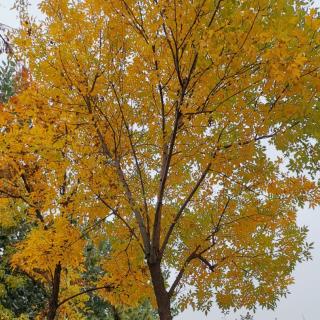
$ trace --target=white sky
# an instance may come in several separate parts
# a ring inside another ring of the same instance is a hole
[[[276,311],[258,310],[253,318],[257,320],[316,320],[320,319],[320,295],[319,291],[320,285],[320,207],[315,210],[308,210],[310,209],[301,210],[298,217],[298,221],[300,225],[307,225],[309,229],[309,242],[314,242],[313,260],[298,265],[294,273],[296,283],[290,287],[291,294],[285,299],[280,300]],[[235,314],[231,313],[229,316],[224,316],[217,308],[213,307],[213,310],[207,315],[189,310],[179,315],[175,320],[232,320],[239,319],[239,313]],[[18,20],[15,12],[9,9],[13,6],[13,0],[0,0],[0,22],[13,27],[18,27]],[[36,5],[41,1],[37,0],[28,0],[31,4],[30,12],[34,15],[39,15]],[[315,1],[320,7],[320,0]],[[244,315],[246,312],[242,312]]]

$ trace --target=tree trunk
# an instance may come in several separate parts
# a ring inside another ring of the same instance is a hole
[[[51,297],[49,303],[49,308],[47,318],[49,320],[53,320],[55,319],[58,306],[59,292],[60,283],[61,271],[61,266],[60,261],[56,266],[54,271],[54,275],[52,285],[52,290]]]
[[[153,263],[149,262],[148,261],[148,265],[150,272],[153,286],[158,308],[158,312],[160,319],[161,320],[172,320],[172,318],[170,306],[170,301],[168,293],[166,290],[165,285],[164,279],[161,271],[160,262],[159,263],[158,261]]]
[[[112,306],[112,309],[114,320],[121,320],[120,315],[117,310],[115,306]]]

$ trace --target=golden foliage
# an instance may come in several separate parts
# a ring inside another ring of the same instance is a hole
[[[29,69],[25,75],[26,87],[4,107],[2,125],[8,129],[1,133],[6,139],[0,147],[17,167],[13,185],[6,184],[11,171],[3,168],[1,192],[26,202],[31,216],[41,218],[41,223],[18,248],[12,263],[36,275],[35,268],[48,272],[60,261],[69,273],[80,278],[84,240],[75,241],[83,233],[97,243],[102,239],[109,239],[112,251],[101,263],[107,275],[100,283],[113,283],[115,290],[106,293],[107,298],[114,303],[133,304],[145,295],[150,296],[150,275],[146,270],[156,264],[177,272],[177,281],[163,293],[168,300],[183,287],[189,287],[191,291],[179,296],[180,308],[190,305],[206,311],[210,308],[214,294],[221,308],[253,307],[257,303],[269,307],[273,306],[278,296],[285,293],[295,263],[303,258],[305,231],[295,225],[295,212],[308,201],[313,207],[319,203],[319,187],[298,167],[283,169],[282,161],[269,159],[266,144],[284,152],[282,158],[289,152],[298,152],[301,139],[307,144],[316,134],[316,129],[310,129],[320,112],[316,102],[320,82],[319,73],[320,22],[317,11],[304,9],[303,2],[271,0],[239,1],[183,0],[179,1],[91,0],[72,2],[65,0],[50,0],[41,2],[40,7],[47,18],[42,23],[23,26],[15,40],[18,56],[26,61]]]

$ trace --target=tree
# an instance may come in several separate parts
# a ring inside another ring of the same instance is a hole
[[[45,296],[42,286],[27,275],[18,271],[12,271],[10,264],[10,257],[14,251],[14,246],[17,242],[21,241],[30,230],[32,225],[26,221],[23,207],[17,207],[15,202],[10,200],[1,198],[2,204],[5,204],[6,212],[1,210],[0,217],[0,278],[1,282],[0,289],[1,302],[0,307],[0,319],[12,319],[19,318],[23,319],[24,315],[34,317],[42,306]],[[16,85],[14,83],[19,84],[19,77],[16,65],[13,60],[9,58],[3,61],[0,67],[0,103],[5,103],[14,93]],[[9,48],[9,42],[5,45]]]
[[[23,202],[11,201],[7,194],[2,194],[1,201],[2,205],[2,209],[0,217],[0,236],[1,262],[0,266],[1,290],[1,316],[10,318],[15,316],[30,317],[34,318],[37,314],[43,308],[43,304],[48,300],[47,295],[50,297],[50,288],[48,294],[40,284],[37,277],[35,277],[24,270],[12,270],[10,263],[11,257],[15,250],[15,246],[19,241],[24,240],[30,231],[34,233],[33,227],[35,227],[31,220],[26,217],[26,208]],[[13,96],[14,92],[23,88],[24,79],[26,70],[22,67],[21,72],[13,59],[9,55],[8,60],[4,60],[0,69],[0,103],[5,103]],[[1,167],[1,178],[11,179],[13,176],[14,168],[10,166],[10,162]],[[5,46],[10,47],[9,40],[6,40]],[[3,127],[3,132],[6,132],[7,128]]]
[[[13,320],[23,315],[33,317],[40,311],[46,298],[45,292],[40,283],[35,281],[24,273],[17,270],[13,271],[10,265],[10,258],[14,251],[14,246],[17,242],[22,240],[30,229],[31,225],[26,222],[24,218],[23,210],[15,208],[14,204],[11,203],[10,217],[7,220],[3,215],[3,211],[0,215],[0,278],[1,282],[0,289],[0,295],[1,299],[0,308],[0,319],[6,319],[1,312],[14,314],[15,317],[11,316]]]
[[[15,245],[20,241],[24,240],[30,231],[36,226],[33,221],[26,216],[26,205],[17,206],[17,201],[8,200],[8,197],[0,198],[2,204],[1,208],[3,209],[0,214],[0,254],[1,258],[0,267],[0,277],[1,281],[0,290],[1,301],[0,308],[0,319],[13,319],[19,316],[23,319],[35,318],[38,313],[42,311],[51,294],[50,289],[46,288],[28,274],[17,270],[12,270],[10,263],[11,256],[15,253]],[[113,306],[98,297],[93,287],[83,289],[89,291],[89,299],[79,311],[84,317],[92,319],[114,319],[118,318],[125,319],[128,317],[134,320],[136,316],[140,319],[149,320],[154,319],[154,313],[148,301],[145,301],[136,308],[128,310],[122,306],[121,311],[116,311]],[[0,103],[5,103],[13,96],[15,90],[19,90],[20,76],[19,68],[9,56],[8,59],[3,61],[0,71]],[[86,270],[83,276],[85,283],[89,285],[105,272],[99,266],[101,255],[105,255],[108,251],[108,241],[101,242],[98,249],[94,244],[88,244],[85,252]],[[22,68],[22,72],[26,71]]]
[[[3,184],[0,192],[28,204],[30,217],[38,219],[40,228],[21,245],[13,263],[33,273],[40,265],[48,270],[77,268],[83,262],[84,232],[93,242],[108,238],[112,250],[100,265],[108,274],[97,281],[100,286],[110,285],[114,290],[100,292],[114,305],[135,303],[153,292],[161,320],[172,319],[172,299],[176,297],[179,309],[190,306],[207,312],[216,301],[220,308],[253,308],[258,304],[268,308],[275,307],[277,299],[287,293],[287,287],[292,281],[291,273],[297,262],[309,257],[309,246],[305,241],[307,229],[296,226],[296,210],[307,203],[314,208],[319,202],[319,192],[315,174],[319,164],[319,122],[320,116],[317,93],[320,86],[319,71],[319,18],[316,9],[308,9],[309,2],[264,0],[241,1],[201,0],[155,0],[87,1],[47,0],[39,5],[46,18],[41,24],[25,22],[14,43],[28,66],[25,89],[12,99],[3,110],[2,126],[9,128],[2,150],[6,150],[6,179],[15,185]],[[267,144],[281,153],[275,161],[269,157]],[[50,238],[53,248],[45,241],[39,246],[39,239]],[[167,281],[163,275],[167,272],[171,273],[173,281]],[[39,258],[48,252],[44,261]]]

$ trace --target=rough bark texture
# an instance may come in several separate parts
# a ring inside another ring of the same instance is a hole
[[[48,317],[47,315],[48,320],[54,320],[56,316],[57,309],[59,304],[58,305],[59,293],[60,282],[61,272],[61,266],[60,261],[56,266],[54,271],[54,275],[52,285],[52,292],[49,304]]]
[[[156,262],[152,263],[148,263],[149,268],[156,298],[160,320],[172,320],[172,318],[170,306],[170,299],[167,291],[166,291],[164,279],[161,271],[160,262]]]

